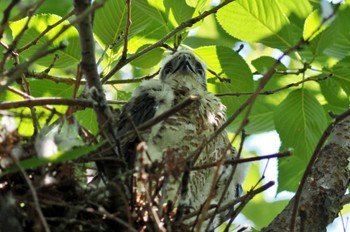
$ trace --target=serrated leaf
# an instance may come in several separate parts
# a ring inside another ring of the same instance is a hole
[[[68,161],[76,159],[80,157],[89,153],[90,152],[95,150],[103,144],[103,143],[95,145],[94,145],[77,148],[70,150],[66,152],[60,152],[56,154],[49,157],[35,157],[23,160],[19,162],[20,166],[25,170],[29,169],[33,169],[42,166],[47,165],[51,163],[59,163]],[[19,170],[17,166],[14,165],[4,170],[6,171],[0,173],[0,177],[17,171]]]
[[[278,193],[284,190],[291,191],[296,191],[298,184],[312,153],[322,134],[327,122],[324,110],[312,93],[304,89],[298,89],[291,92],[283,102],[275,109],[274,116],[274,122],[282,143],[281,150],[286,150],[290,148],[294,149],[293,157],[278,160]]]
[[[241,40],[248,42],[253,42],[260,41],[271,47],[284,48],[293,46],[292,32],[289,26],[289,21],[288,19],[278,4],[276,0],[262,0],[252,1],[238,0],[226,6],[218,11],[217,18],[222,27],[231,35]]]
[[[55,51],[55,54],[49,54],[42,58],[36,61],[36,63],[43,66],[48,67],[53,63],[55,55],[56,53],[58,56],[58,58],[54,65],[55,68],[66,68],[77,64],[80,60],[80,46],[78,33],[76,29],[71,26],[57,38],[49,48],[56,48],[59,44],[63,43],[67,47],[63,50]],[[18,48],[22,47],[30,43],[42,33],[48,26],[56,23],[63,18],[59,16],[50,14],[40,14],[32,17],[28,25],[28,29],[21,38],[18,44]],[[32,57],[37,51],[51,39],[61,30],[63,26],[71,24],[66,20],[64,22],[57,26],[52,29],[41,38],[35,45],[24,51],[19,54],[28,59]],[[12,32],[13,37],[15,37],[19,34],[26,23],[29,17],[24,17],[26,18],[10,23],[9,26]]]

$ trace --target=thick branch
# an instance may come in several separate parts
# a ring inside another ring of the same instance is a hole
[[[295,220],[294,231],[326,231],[326,226],[333,221],[342,207],[342,199],[349,183],[350,177],[350,171],[348,167],[350,155],[350,116],[349,116],[339,124],[332,132],[331,137],[336,138],[330,140],[328,144],[323,147],[320,152],[312,167],[311,172],[306,179],[300,199],[298,210]],[[275,219],[268,227],[262,230],[271,232],[276,231],[291,231],[290,228],[291,221],[294,220],[292,215],[295,203],[295,196],[283,211]],[[338,141],[342,141],[341,145]]]
[[[78,25],[81,49],[81,68],[85,76],[90,92],[91,98],[97,103],[94,108],[98,122],[99,128],[105,138],[107,138],[113,143],[116,141],[113,141],[115,137],[110,123],[114,123],[111,121],[113,118],[111,112],[107,104],[106,99],[97,69],[97,66],[95,56],[95,41],[93,36],[92,25],[92,19],[91,14],[87,14],[86,17],[79,21]],[[89,9],[90,5],[90,0],[75,0],[75,9],[78,16],[83,15]]]

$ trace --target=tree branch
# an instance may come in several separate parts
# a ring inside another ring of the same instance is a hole
[[[48,97],[44,98],[37,98],[29,99],[14,101],[4,101],[0,103],[0,109],[4,110],[6,109],[10,109],[22,107],[44,106],[49,110],[53,110],[52,108],[48,108],[47,104],[48,105],[64,105],[73,106],[88,107],[92,108],[93,106],[93,101],[90,100],[80,99],[62,98],[52,97]]]
[[[129,63],[137,58],[158,47],[161,47],[166,41],[177,33],[184,29],[188,27],[190,27],[201,20],[210,15],[217,12],[219,9],[232,2],[236,0],[225,0],[220,4],[207,11],[204,12],[198,16],[180,24],[180,25],[170,32],[157,42],[147,47],[141,51],[133,55],[126,59],[120,59],[120,60],[114,68],[103,78],[102,82],[104,83],[108,80],[118,71],[125,65]]]
[[[228,160],[224,161],[223,165],[227,165],[228,164],[232,165],[240,163],[245,163],[249,162],[258,161],[266,159],[277,158],[287,157],[291,155],[293,153],[290,151],[285,151],[287,152],[282,152],[274,154],[268,155],[251,157],[247,158],[242,158],[235,160]],[[214,163],[209,163],[198,166],[193,167],[191,170],[192,171],[196,171],[209,168],[216,167],[218,164],[218,162],[212,162]]]
[[[342,207],[342,199],[350,181],[350,171],[348,166],[350,155],[350,109],[337,118],[325,131],[309,163],[302,180],[297,193],[282,212],[274,220],[268,227],[262,230],[266,232],[281,231],[325,231],[326,226],[333,221]],[[330,136],[336,139],[330,139],[328,143],[320,150],[328,136],[328,134],[333,126],[334,128]],[[339,144],[340,140],[343,145]],[[291,224],[294,224],[292,228]]]
[[[298,86],[303,83],[311,81],[318,82],[323,81],[331,77],[332,77],[333,74],[331,74],[321,78],[314,78],[312,77],[306,78],[298,82],[288,84],[285,86],[272,90],[260,92],[259,95],[270,95],[284,90],[289,88]],[[237,96],[251,95],[255,93],[253,92],[240,92],[236,93],[225,93],[217,94],[215,95],[219,97],[228,96]]]

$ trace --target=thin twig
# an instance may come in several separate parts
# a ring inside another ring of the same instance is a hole
[[[230,185],[237,168],[237,165],[235,165],[232,169],[229,177],[225,187],[218,202],[216,208],[215,206],[214,214],[210,219],[206,231],[210,230],[209,229],[209,226],[213,221],[215,218],[215,216],[223,201]],[[246,134],[244,130],[242,132],[241,141],[237,155],[235,158],[236,159],[240,159],[243,148],[244,142],[246,138]],[[231,142],[229,145],[231,146]]]
[[[3,12],[3,16],[0,27],[0,39],[3,37],[3,33],[5,30],[7,26],[9,21],[10,15],[11,10],[15,7],[14,6],[20,2],[20,0],[12,0]]]
[[[55,97],[46,97],[44,98],[39,98],[29,99],[14,101],[4,101],[0,103],[0,109],[4,110],[5,109],[10,109],[22,107],[42,106],[49,105],[64,105],[73,106],[88,107],[92,108],[93,106],[93,101],[89,100],[81,99],[61,98]]]
[[[28,17],[24,25],[21,29],[20,31],[13,40],[9,46],[9,47],[3,55],[3,59],[0,62],[0,70],[3,70],[3,68],[7,59],[7,58],[13,51],[16,47],[19,41],[25,33],[27,31],[29,23],[32,18],[34,13],[44,2],[44,0],[40,0],[33,4],[33,9],[28,10]]]
[[[30,95],[11,86],[6,87],[12,92],[27,99],[29,99],[34,100],[35,98]],[[55,110],[51,107],[47,105],[43,106],[48,110],[53,111]],[[6,101],[4,101],[0,103],[0,105],[5,102]],[[14,102],[16,101],[12,101],[10,102]]]
[[[232,208],[232,206],[242,201],[247,197],[249,198],[249,200],[251,199],[256,195],[264,191],[274,185],[276,183],[273,181],[269,181],[269,182],[262,186],[254,190],[249,191],[247,194],[241,197],[235,199],[222,206],[217,212],[218,213],[225,211],[231,208]],[[187,220],[192,218],[198,215],[198,211],[187,214],[187,215],[184,216],[183,220]],[[213,212],[211,212],[206,215],[205,219],[210,219],[208,218],[212,217]]]
[[[188,197],[189,187],[188,187],[190,179],[191,161],[187,161],[185,167],[182,177],[181,181],[180,196],[179,204],[177,209],[175,218],[173,226],[176,228],[179,226],[182,221],[185,212],[185,208],[190,206],[185,204],[187,203],[186,202]]]
[[[219,74],[217,74],[214,70],[208,69],[207,68],[208,72],[209,72],[215,76],[215,77],[219,79],[220,82],[231,83],[231,79],[227,78],[220,77]]]
[[[281,91],[289,88],[298,86],[303,83],[311,81],[320,82],[332,77],[333,75],[334,74],[330,74],[326,76],[321,78],[316,78],[312,77],[306,78],[298,82],[288,84],[288,85],[272,90],[260,92],[259,95],[270,95]],[[228,93],[214,94],[219,97],[228,96],[237,96],[251,95],[255,93],[253,92],[240,92],[236,93]]]
[[[3,91],[14,82],[20,78],[21,76],[29,66],[37,60],[47,55],[55,52],[58,50],[62,50],[66,47],[62,44],[59,45],[59,46],[52,49],[46,50],[42,50],[33,55],[30,59],[25,62],[21,63],[21,64],[16,66],[7,72],[6,72],[4,76],[7,77],[7,81],[6,84],[0,86],[0,93]]]
[[[200,98],[197,96],[189,96],[183,101],[176,105],[170,109],[155,117],[138,126],[137,129],[138,131],[142,131],[147,129],[153,126],[171,116],[188,106],[194,102],[199,100]],[[117,139],[121,139],[132,135],[135,133],[134,130],[132,130],[118,136]]]
[[[0,41],[0,45],[6,49],[7,50],[11,52],[12,57],[14,57],[18,56],[18,52],[17,54],[16,52],[9,49],[9,46],[2,41]]]
[[[63,77],[55,76],[49,74],[45,72],[41,72],[29,71],[25,73],[25,74],[36,79],[43,79],[52,81],[56,83],[61,83],[65,84],[70,85],[76,84],[76,79],[74,78]],[[159,71],[159,70],[153,73],[142,77],[129,79],[115,80],[110,80],[103,84],[111,84],[109,85],[117,84],[121,84],[138,83],[144,81],[142,80],[147,80],[151,79],[157,75],[158,75]],[[79,84],[82,85],[86,85],[87,81],[80,81]]]
[[[88,15],[95,10],[103,5],[103,1],[94,1],[92,5],[89,7],[72,21],[71,24],[63,25],[61,29],[45,44],[28,60],[17,66],[13,68],[8,72],[4,75],[9,77],[7,82],[6,85],[1,86],[0,88],[0,92],[4,90],[7,84],[7,86],[11,85],[23,72],[27,70],[28,67],[38,59],[51,53],[55,52],[57,50],[62,49],[65,47],[62,43],[56,48],[51,49],[47,50],[53,42],[54,41],[63,33],[73,25],[76,23],[80,22]],[[43,2],[44,1],[40,0],[38,4]],[[0,70],[1,68],[2,67],[0,63]]]
[[[38,214],[40,220],[42,224],[43,228],[45,232],[50,232],[50,229],[46,220],[41,209],[38,197],[36,193],[36,191],[30,179],[25,171],[22,167],[17,158],[18,157],[12,156],[11,157],[13,161],[14,161],[20,172],[24,178],[28,186],[33,198],[35,208]]]
[[[173,36],[184,29],[188,27],[190,27],[194,24],[202,20],[208,16],[215,13],[221,8],[236,0],[226,0],[209,10],[204,12],[198,16],[182,23],[180,25],[170,32],[157,42],[147,47],[141,51],[128,58],[124,60],[120,59],[116,66],[103,78],[102,83],[104,83],[108,80],[118,71],[125,65],[129,63],[139,57],[158,47],[159,47],[163,46],[166,41]]]
[[[13,117],[24,118],[31,118],[29,119],[33,118],[29,115],[24,114],[15,112],[11,112],[3,110],[0,110],[0,115],[3,116]]]
[[[128,44],[128,39],[130,26],[132,22],[131,19],[131,0],[126,0],[127,15],[126,16],[126,23],[124,37],[124,44],[122,54],[121,60],[125,60],[127,58]]]
[[[34,45],[36,45],[38,41],[54,28],[56,27],[65,21],[75,13],[75,12],[74,8],[70,13],[61,19],[59,20],[55,23],[51,25],[48,25],[45,29],[45,30],[40,33],[37,37],[27,44],[22,47],[18,49],[17,48],[17,53],[20,53]]]

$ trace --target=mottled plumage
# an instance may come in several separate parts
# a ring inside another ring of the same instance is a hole
[[[122,110],[119,121],[118,135],[124,134],[150,119],[170,109],[191,95],[198,96],[199,100],[190,105],[147,130],[141,132],[139,136],[135,135],[124,138],[120,141],[120,150],[125,156],[130,168],[140,170],[141,163],[150,165],[156,163],[157,170],[161,170],[156,179],[164,181],[162,191],[164,202],[171,201],[175,207],[179,204],[179,192],[182,175],[187,161],[190,157],[222,124],[225,120],[225,107],[215,95],[207,91],[206,82],[206,69],[205,64],[188,51],[179,51],[164,59],[160,72],[160,78],[145,81],[135,90],[131,99]],[[210,190],[214,173],[217,168],[208,168],[198,171],[191,171],[186,199],[182,204],[186,204],[191,211],[199,210],[205,202]],[[225,155],[225,160],[236,158],[225,131],[217,136],[213,141],[205,145],[195,162],[194,166],[199,166],[205,163],[209,163],[219,160]],[[227,184],[229,176],[233,167],[230,165],[220,167],[219,179],[214,190],[213,198],[211,203],[215,204],[219,199],[224,188]],[[225,196],[225,203],[240,195],[240,187],[245,175],[238,167],[236,173]],[[141,140],[145,140],[147,156],[136,153],[136,146]],[[213,224],[212,229],[223,222],[218,216]]]

